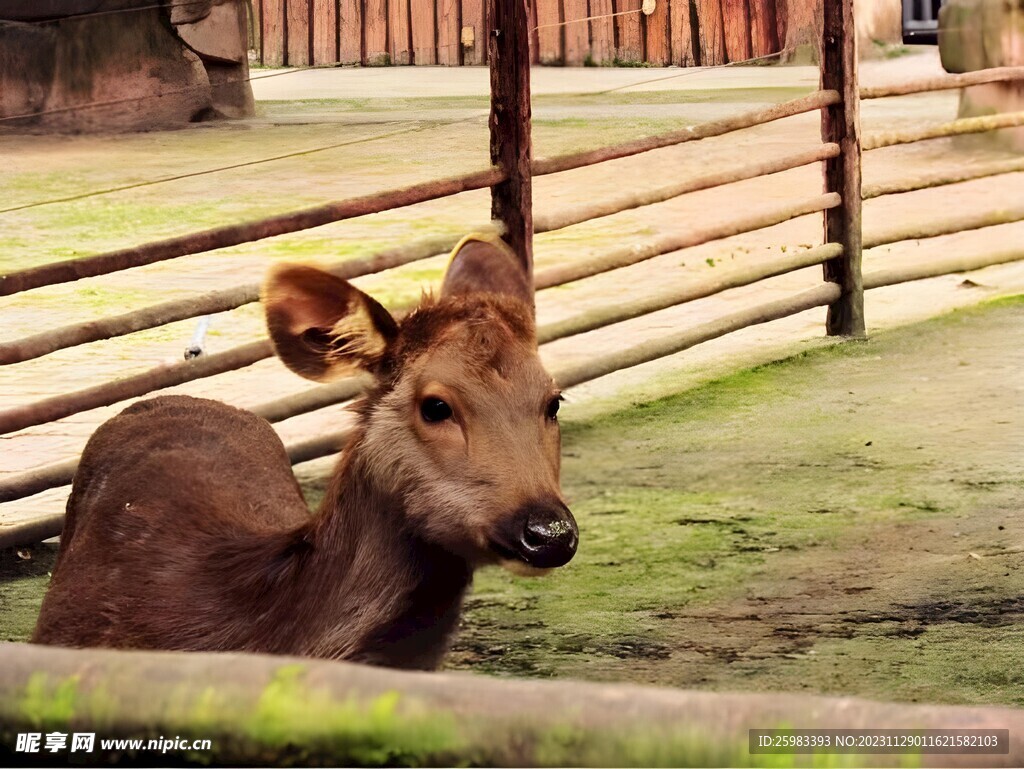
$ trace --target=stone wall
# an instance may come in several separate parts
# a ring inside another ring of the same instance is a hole
[[[9,0],[0,0],[0,17],[11,21],[0,26],[0,117],[27,116],[23,119],[4,121],[5,128],[74,132],[151,130],[178,127],[200,120],[244,117],[253,114],[253,101],[248,79],[246,6],[242,0],[205,0],[187,5],[156,7],[152,0],[85,0],[58,3],[47,0],[32,4]]]

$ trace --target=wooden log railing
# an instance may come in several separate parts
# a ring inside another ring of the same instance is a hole
[[[252,365],[274,355],[269,340],[260,340],[219,353],[158,367],[140,374],[0,411],[0,435],[143,395],[153,391]],[[735,218],[715,226],[666,235],[643,245],[620,249],[592,259],[544,269],[538,272],[535,284],[538,289],[546,289],[642,262],[660,255],[777,224],[838,205],[839,196],[831,192],[796,204],[785,204]]]
[[[871,234],[864,239],[864,248],[871,248],[903,241],[925,239],[1017,222],[1024,220],[1024,203],[1010,208],[954,215],[950,215],[941,220],[921,223],[899,224]]]
[[[185,299],[168,301],[122,314],[53,329],[15,340],[0,342],[0,365],[9,365],[40,357],[59,350],[124,335],[186,319],[228,311],[259,300],[260,283],[249,284],[210,292]],[[402,266],[449,251],[457,244],[460,237],[435,237],[421,240],[365,257],[361,257],[334,264],[324,268],[339,277],[351,279]]]
[[[200,296],[166,302],[119,315],[73,324],[0,343],[0,365],[9,365],[40,357],[62,349],[120,336],[190,318],[232,310],[259,300],[259,284],[254,283],[229,289],[208,292]],[[682,195],[789,170],[833,157],[839,152],[838,145],[824,144],[812,149],[779,158],[758,161],[733,169],[694,177],[681,182],[657,188],[628,193],[554,214],[536,217],[534,224],[535,233],[548,233],[598,218],[667,201]],[[459,239],[452,237],[434,237],[372,255],[335,264],[325,268],[341,278],[350,279],[406,265],[450,251]],[[483,225],[474,231],[483,231],[494,225]]]
[[[928,140],[980,133],[1007,128],[1024,126],[1024,111],[1018,112],[963,118],[935,126],[872,134],[865,136],[862,142],[863,151],[869,151],[894,146]]]
[[[955,89],[990,83],[1015,81],[1024,79],[1024,65],[1014,67],[998,67],[972,72],[919,79],[896,84],[874,87],[860,87],[859,98],[863,100]]]
[[[1004,160],[990,162],[971,168],[942,169],[934,173],[914,178],[903,178],[864,186],[862,196],[866,200],[889,195],[921,190],[1013,173],[1024,172],[1024,158],[1017,157]]]
[[[691,141],[718,136],[824,108],[839,102],[842,97],[834,90],[823,90],[795,99],[720,120],[712,121],[661,135],[646,137],[615,145],[534,161],[532,173],[536,176],[562,172],[668,147]]]
[[[116,251],[48,264],[0,275],[0,297],[32,289],[101,275],[188,255],[195,254],[313,228],[347,219],[409,206],[473,190],[487,188],[506,178],[504,173],[497,167],[475,173],[417,184],[407,187],[320,205],[259,220],[205,230]]]

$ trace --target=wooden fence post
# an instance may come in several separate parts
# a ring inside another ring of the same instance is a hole
[[[839,103],[822,109],[821,135],[824,142],[834,142],[840,146],[840,155],[824,162],[824,190],[841,194],[842,204],[825,212],[825,242],[838,242],[844,247],[843,255],[824,264],[824,279],[839,284],[842,289],[841,299],[829,306],[826,325],[828,334],[861,337],[865,334],[864,306],[862,272],[861,159],[857,46],[853,12],[853,0],[824,0],[820,61],[820,88],[838,91],[842,98]]]
[[[508,172],[508,179],[492,187],[492,218],[504,224],[504,238],[522,261],[528,275],[532,275],[533,258],[532,245],[533,236],[531,163],[532,159],[530,82],[529,13],[526,0],[489,0],[490,30],[488,44],[491,90],[490,135],[491,162]]]

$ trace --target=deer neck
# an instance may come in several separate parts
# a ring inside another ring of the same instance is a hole
[[[372,475],[364,471],[356,438],[330,484],[310,535],[312,550],[309,564],[316,573],[317,590],[311,593],[322,628],[310,652],[318,656],[346,659],[396,667],[433,668],[440,663],[459,618],[463,596],[471,581],[472,570],[464,560],[425,541],[409,528],[402,498],[374,482]]]

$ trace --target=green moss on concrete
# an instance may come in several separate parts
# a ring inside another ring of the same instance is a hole
[[[462,744],[453,719],[444,713],[409,712],[401,709],[402,696],[397,692],[386,693],[368,702],[360,702],[354,698],[340,702],[315,689],[310,689],[304,681],[305,669],[303,665],[286,665],[277,670],[274,679],[264,690],[253,713],[243,724],[244,733],[251,739],[277,751],[287,752],[289,748],[335,757],[341,764],[367,766],[414,766],[444,762],[442,758],[456,756]]]
[[[21,717],[30,725],[43,730],[70,723],[74,715],[78,701],[78,692],[79,676],[74,676],[64,679],[56,679],[42,671],[33,674],[30,678],[20,702]]]
[[[118,691],[116,681],[84,684],[79,676],[62,677],[43,671],[33,673],[21,694],[0,705],[0,739],[11,740],[18,730],[58,731],[95,730],[99,739],[152,739],[172,733],[177,737],[212,740],[212,750],[165,754],[194,764],[247,763],[277,765],[416,766],[503,766],[508,765],[573,766],[690,766],[843,767],[863,764],[863,758],[845,755],[750,755],[745,739],[711,739],[691,726],[629,723],[607,726],[589,725],[574,712],[552,713],[550,723],[538,720],[536,713],[524,713],[522,718],[499,719],[482,712],[457,715],[444,709],[432,708],[415,696],[392,691],[369,698],[336,698],[307,682],[305,664],[282,664],[254,701],[210,687],[203,689],[190,684],[146,683],[159,687],[161,704],[150,720],[148,705],[137,708],[130,704],[137,692]],[[98,745],[100,759],[133,763],[155,754],[147,749],[104,754]],[[891,766],[915,766],[913,756],[886,757]]]

